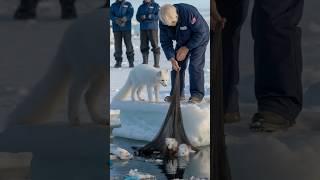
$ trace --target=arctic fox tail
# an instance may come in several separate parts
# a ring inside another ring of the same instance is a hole
[[[114,97],[113,100],[122,100],[126,99],[129,95],[131,91],[131,84],[130,79],[128,79],[125,84],[120,90]]]
[[[15,124],[29,124],[41,122],[46,121],[50,116],[52,112],[62,101],[65,97],[70,78],[70,72],[66,64],[63,64],[59,62],[53,62],[48,71],[45,75],[33,88],[27,97],[19,104],[16,107],[8,116],[8,125]]]

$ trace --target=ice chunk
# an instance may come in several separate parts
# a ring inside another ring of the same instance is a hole
[[[139,172],[137,169],[132,169],[129,171],[129,175],[124,179],[127,180],[134,180],[132,179],[136,180],[134,179],[141,180],[155,180],[156,178],[156,177],[150,174],[146,173]]]
[[[119,159],[124,160],[128,160],[133,158],[133,155],[132,155],[126,150],[117,146],[114,144],[110,144],[110,153],[113,155],[117,156]]]

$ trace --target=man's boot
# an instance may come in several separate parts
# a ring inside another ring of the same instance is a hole
[[[77,17],[77,14],[75,5],[75,1],[73,0],[60,0],[61,8],[61,18],[64,19],[73,19]]]
[[[158,53],[154,53],[154,67],[156,68],[160,68],[159,64],[160,58],[160,54]]]
[[[143,64],[148,64],[148,58],[149,54],[147,53],[143,53]]]
[[[134,66],[134,58],[135,57],[132,56],[128,57],[129,64],[129,68],[133,68]]]
[[[22,20],[35,19],[36,17],[36,8],[38,1],[39,0],[21,0],[21,2],[19,6],[14,15],[14,19],[18,20]]]
[[[121,68],[122,60],[121,58],[117,58],[116,60],[116,64],[113,66],[116,68]]]

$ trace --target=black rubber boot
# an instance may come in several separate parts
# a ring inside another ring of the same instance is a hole
[[[158,53],[154,53],[154,67],[156,68],[160,68],[159,62],[160,60],[160,54]]]
[[[61,8],[61,19],[66,19],[64,20],[73,19],[77,17],[76,7],[75,6],[75,1],[73,0],[60,0]]]
[[[122,64],[121,66],[122,62],[122,59],[116,59],[116,64],[113,66],[116,68],[121,68]]]
[[[143,64],[148,64],[148,58],[149,54],[147,53],[143,53]]]
[[[133,68],[134,66],[134,58],[135,57],[132,56],[128,57],[129,64],[129,68]]]
[[[19,20],[24,20],[35,19],[36,17],[36,8],[38,1],[39,0],[21,0],[20,4],[16,11],[14,15],[14,19]]]

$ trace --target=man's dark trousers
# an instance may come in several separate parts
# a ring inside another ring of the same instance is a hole
[[[123,38],[126,48],[126,54],[129,62],[133,63],[134,59],[134,51],[131,39],[131,31],[116,31],[112,33],[114,34],[115,47],[115,51],[114,56],[116,61],[121,63],[122,61],[122,40]]]
[[[184,97],[185,77],[185,71],[188,65],[188,59],[190,60],[189,65],[190,93],[192,97],[197,97],[201,99],[204,97],[204,73],[203,69],[205,64],[205,54],[207,46],[207,44],[195,48],[190,51],[186,60],[179,62],[180,70],[180,95]],[[176,75],[176,71],[172,69],[171,74],[171,90],[170,95],[173,95],[173,89]]]
[[[224,108],[225,112],[229,113],[234,112],[239,112],[238,97],[239,96],[237,86],[239,82],[239,56],[240,34],[242,25],[247,16],[249,0],[216,0],[219,13],[228,20],[223,30],[223,82]]]
[[[145,55],[147,60],[148,59],[149,51],[149,41],[151,44],[153,53],[155,54],[153,55],[159,55],[160,53],[160,47],[158,45],[158,30],[153,30],[149,29],[151,30],[141,30],[140,32],[141,44],[141,48],[140,48],[143,55],[144,57]],[[154,62],[155,65],[159,65],[159,62]],[[148,63],[147,61],[146,64]]]
[[[301,41],[301,30],[297,26],[302,16],[303,8],[303,0],[285,0],[281,1],[273,0],[256,0],[254,6],[252,18],[252,31],[254,42],[255,91],[258,104],[258,111],[268,111],[276,113],[293,122],[300,112],[302,107],[302,87],[301,82],[302,64]],[[220,12],[227,20],[226,26],[223,33],[224,79],[224,90],[225,112],[236,112],[239,110],[238,105],[238,96],[237,87],[239,79],[239,69],[238,65],[239,57],[239,43],[241,26],[246,16],[248,8],[248,0],[217,0],[218,8]]]

